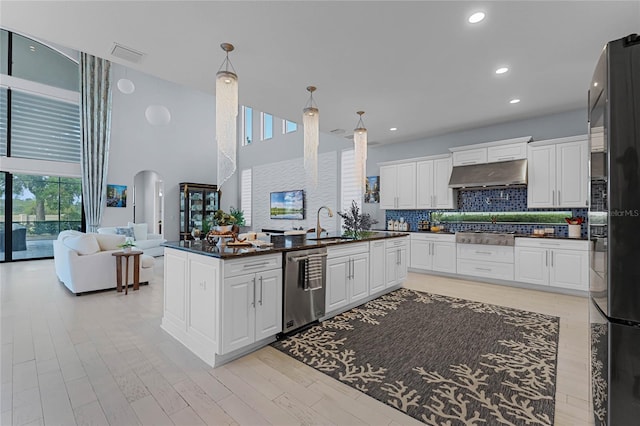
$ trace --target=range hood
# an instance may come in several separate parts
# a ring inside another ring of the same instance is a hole
[[[527,184],[527,159],[520,159],[518,160],[477,164],[453,167],[449,183],[449,188],[460,189],[480,189],[489,187],[522,186]]]

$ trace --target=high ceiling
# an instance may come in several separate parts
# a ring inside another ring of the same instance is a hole
[[[225,57],[219,43],[231,42],[237,49],[229,55],[239,77],[241,103],[299,123],[308,95],[305,89],[309,84],[319,87],[314,96],[320,110],[321,130],[346,129],[348,134],[357,124],[356,110],[365,110],[364,122],[369,131],[369,140],[387,143],[414,140],[434,135],[585,107],[589,79],[602,48],[607,41],[640,31],[640,1],[293,1],[0,1],[0,27],[105,58],[161,78],[214,94],[216,73]],[[146,54],[137,65],[110,55],[115,42]],[[477,9],[486,12],[485,20],[475,25],[467,23],[468,16]],[[496,75],[495,70],[502,65],[511,68],[506,74]],[[517,104],[508,103],[514,97],[522,100]]]

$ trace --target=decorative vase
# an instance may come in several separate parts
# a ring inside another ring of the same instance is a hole
[[[219,232],[227,233],[231,233],[232,231],[232,225],[217,225],[216,227],[215,225],[215,230]]]
[[[579,224],[569,224],[568,227],[568,234],[569,238],[580,238],[581,236],[581,225]]]
[[[130,253],[132,251],[132,247],[128,246],[129,247],[124,247],[123,250],[124,253]]]

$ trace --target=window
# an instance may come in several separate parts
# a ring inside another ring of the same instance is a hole
[[[7,96],[8,90],[2,87],[0,90],[0,156],[7,156]]]
[[[273,136],[273,117],[271,114],[265,113],[264,112],[260,115],[262,115],[262,140],[267,140],[272,138]]]
[[[243,211],[245,220],[245,226],[252,226],[252,169],[246,169],[241,171],[241,194],[240,209]]]
[[[342,151],[341,158],[341,200],[340,207],[342,212],[350,208],[354,199],[360,208],[362,207],[362,199],[363,195],[356,181],[355,166],[355,153],[353,149]]]
[[[283,133],[286,134],[291,133],[297,131],[297,123],[286,120],[283,120]]]
[[[251,145],[253,138],[253,111],[251,107],[242,106],[242,138],[242,145]]]

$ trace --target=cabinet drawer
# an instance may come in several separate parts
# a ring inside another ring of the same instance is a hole
[[[407,237],[404,237],[400,238],[395,238],[386,240],[386,247],[387,249],[392,248],[405,248],[407,247],[408,239]]]
[[[364,253],[369,253],[369,243],[344,243],[337,245],[333,246],[329,246],[327,249],[328,258],[334,258]]]
[[[497,146],[488,147],[487,158],[487,162],[497,162],[514,160],[527,158],[527,143],[525,142],[520,143]]]
[[[453,152],[453,166],[461,166],[466,165],[486,163],[488,154],[487,148],[478,148],[466,150]]]
[[[581,251],[588,251],[589,247],[589,242],[584,240],[569,240],[561,239],[539,238],[524,238],[520,237],[515,239],[515,243],[516,247],[533,247],[549,249],[559,249]]]
[[[245,259],[230,260],[224,261],[224,276],[229,277],[266,270],[282,268],[282,254],[280,253],[270,255],[251,256]]]
[[[514,279],[514,267],[513,263],[497,263],[464,259],[458,259],[457,264],[457,273],[463,275],[477,276],[489,278],[513,281]]]
[[[465,259],[481,261],[513,263],[514,261],[514,247],[510,246],[498,246],[474,244],[457,244],[457,255],[458,259]]]
[[[455,234],[448,234],[426,233],[411,233],[409,238],[413,241],[420,241],[418,240],[426,241],[455,242]]]

